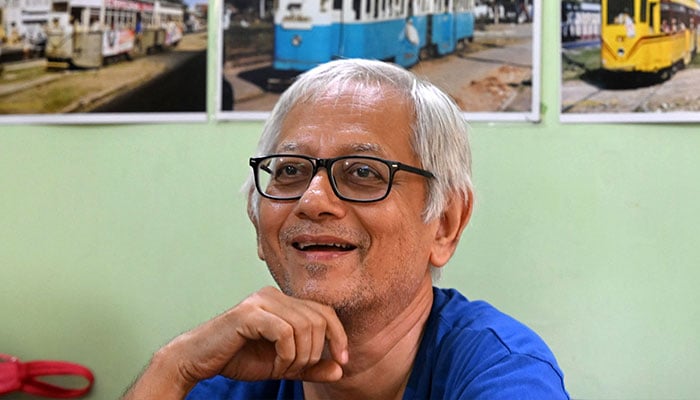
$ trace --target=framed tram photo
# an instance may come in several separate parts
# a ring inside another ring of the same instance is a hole
[[[206,120],[206,105],[207,1],[202,0],[0,0],[0,30],[5,36],[0,45],[0,122],[19,123],[108,123]]]
[[[540,41],[540,0],[236,0],[224,0],[221,5],[219,52],[220,62],[218,119],[266,119],[280,94],[299,74],[317,65],[338,58],[367,58],[392,62],[426,77],[453,97],[470,121],[539,121]]]
[[[561,90],[560,121],[566,122],[700,122],[700,59],[697,55],[700,44],[700,3],[696,0],[561,0]]]

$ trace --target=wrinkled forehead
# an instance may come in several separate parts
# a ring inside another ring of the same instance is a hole
[[[339,100],[343,100],[345,106],[355,106],[367,104],[369,102],[385,102],[399,107],[401,106],[405,107],[409,105],[409,99],[408,94],[402,92],[390,84],[370,81],[342,80],[337,80],[311,89],[297,99],[292,105],[321,103],[328,104],[337,104]],[[352,101],[347,102],[349,97]]]
[[[400,111],[405,111],[402,124],[408,124],[411,137],[415,134],[416,117],[414,100],[410,89],[400,89],[402,85],[396,85],[390,80],[364,79],[336,77],[329,80],[327,76],[323,79],[315,80],[302,78],[293,85],[283,94],[273,112],[273,118],[269,120],[261,138],[258,149],[258,154],[268,154],[274,151],[279,145],[291,117],[299,117],[299,112],[307,115],[320,112],[320,108],[336,107],[331,112],[340,115],[361,114],[370,107],[384,105],[394,110],[405,108]],[[391,122],[384,120],[384,125],[388,127]],[[414,138],[412,137],[408,141],[413,142]]]

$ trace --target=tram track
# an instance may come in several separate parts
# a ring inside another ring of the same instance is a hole
[[[697,84],[700,80],[700,68],[688,68],[677,72],[671,79],[660,82],[650,82],[645,85],[641,84],[610,88],[594,80],[572,80],[562,82],[561,109],[563,114],[586,113],[642,113],[688,111],[700,111],[700,93],[697,89]]]
[[[38,86],[47,84],[64,77],[68,74],[75,72],[73,71],[63,71],[59,73],[46,73],[34,79],[12,83],[4,84],[0,84],[0,97],[7,96],[20,92],[33,89]]]
[[[97,69],[70,69],[59,71],[47,69],[44,63],[41,67],[41,61],[33,61],[31,68],[39,68],[41,72],[32,74],[31,78],[22,77],[22,72],[4,71],[0,81],[0,114],[33,114],[90,112],[110,102],[113,98],[135,89],[168,72],[179,68],[189,60],[206,51],[206,33],[196,33],[185,36],[179,46],[169,51],[109,64]],[[157,102],[150,107],[158,108]],[[17,78],[13,79],[13,73]]]

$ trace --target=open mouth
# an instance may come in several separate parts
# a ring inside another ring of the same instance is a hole
[[[296,249],[302,251],[331,251],[335,252],[340,251],[342,252],[356,250],[356,246],[350,244],[342,243],[305,243],[295,242],[291,245]]]

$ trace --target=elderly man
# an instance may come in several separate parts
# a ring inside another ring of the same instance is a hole
[[[467,301],[458,291],[433,287],[433,273],[448,262],[470,217],[473,202],[467,129],[459,110],[441,90],[398,67],[377,61],[345,60],[326,63],[302,75],[281,97],[265,126],[256,157],[250,159],[252,174],[248,184],[249,216],[256,229],[259,257],[265,261],[279,288],[265,287],[223,314],[170,342],[156,353],[141,377],[124,397],[128,399],[413,399],[567,399],[562,373],[548,347],[533,331],[484,302]]]

